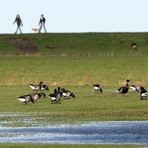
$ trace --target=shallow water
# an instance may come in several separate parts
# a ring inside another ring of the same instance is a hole
[[[19,143],[23,142],[28,143],[54,143],[75,144],[90,144],[115,143],[115,144],[119,143],[128,144],[126,143],[139,144],[148,144],[148,121],[99,121],[95,122],[92,122],[73,124],[49,125],[45,126],[38,125],[40,126],[35,127],[31,126],[32,127],[8,127],[0,126],[0,142],[12,142]]]

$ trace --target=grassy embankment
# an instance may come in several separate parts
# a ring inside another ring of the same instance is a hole
[[[147,66],[148,58],[148,33],[81,33],[79,34],[43,34],[13,35],[1,35],[0,38],[0,95],[1,93],[0,102],[0,112],[25,112],[26,114],[35,113],[42,115],[43,117],[45,112],[47,117],[46,119],[52,121],[68,121],[72,122],[78,120],[78,121],[103,120],[144,120],[148,119],[148,102],[145,100],[141,101],[139,98],[139,94],[131,92],[125,95],[120,95],[115,92],[116,88],[124,84],[125,79],[130,79],[132,84],[136,84],[140,83],[146,87],[148,86],[148,70]],[[55,87],[59,86],[67,88],[73,91],[76,95],[76,99],[62,100],[61,104],[50,104],[49,99],[41,99],[38,103],[34,104],[25,105],[15,100],[18,96],[32,92],[27,85],[30,83],[39,83],[37,82],[42,81],[48,85],[51,93]],[[103,94],[95,94],[92,87],[93,83],[101,83],[103,87]],[[131,42],[136,42],[138,46],[136,50],[130,48]],[[35,48],[36,51],[30,52],[26,48],[27,44],[31,44],[31,50]]]
[[[113,145],[115,144],[106,144],[96,145],[86,144],[88,145],[84,144],[71,144],[73,145],[66,144],[62,144],[58,145],[60,144],[55,145],[51,144],[0,144],[1,148],[37,148],[35,147],[42,148],[126,148],[124,147],[129,148],[146,148],[146,145],[132,145],[128,144],[124,145],[119,144]]]

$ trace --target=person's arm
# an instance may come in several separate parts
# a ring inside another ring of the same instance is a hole
[[[42,24],[41,23],[41,20],[40,18],[38,25]]]
[[[14,20],[13,25],[16,21],[16,18],[15,21]]]
[[[20,18],[21,24],[22,27],[23,25],[23,23],[21,19]]]
[[[44,16],[43,20],[44,24],[46,20]]]

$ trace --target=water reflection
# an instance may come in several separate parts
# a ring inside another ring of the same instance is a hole
[[[134,143],[147,144],[148,142],[148,121],[100,121],[96,122],[92,122],[75,124],[65,124],[53,126],[49,125],[50,126],[29,127],[18,127],[14,128],[10,127],[5,127],[1,126],[0,129],[0,142],[17,142],[17,143],[21,142],[42,143],[70,143],[74,144],[85,143],[95,144],[104,143]]]

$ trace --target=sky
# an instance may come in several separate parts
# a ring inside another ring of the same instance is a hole
[[[39,28],[38,24],[41,14],[44,14],[46,21],[46,26],[47,32],[52,33],[59,32],[57,33],[64,32],[148,32],[148,0],[5,0],[1,0],[0,11],[0,16],[1,20],[0,27],[0,34],[13,34],[16,29],[16,24],[13,23],[17,14],[20,14],[23,23],[22,32],[25,33],[33,33],[32,28]]]

